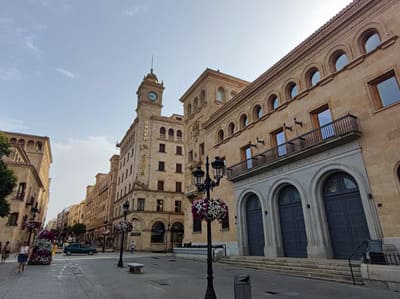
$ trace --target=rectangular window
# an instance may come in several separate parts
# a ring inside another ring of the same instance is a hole
[[[158,170],[161,171],[165,171],[165,162],[161,161],[159,161],[158,164]]]
[[[143,198],[138,198],[137,207],[137,211],[144,211],[145,209],[145,199]]]
[[[188,157],[188,161],[191,162],[193,161],[193,151],[189,151]]]
[[[176,155],[182,155],[182,146],[176,146]]]
[[[176,192],[182,192],[182,183],[180,182],[176,182]]]
[[[222,220],[221,224],[221,228],[226,230],[229,229],[229,214],[227,214],[225,218]]]
[[[159,146],[159,152],[165,153],[166,152],[165,148],[165,144],[160,143]]]
[[[130,176],[132,173],[132,163],[130,166]]]
[[[182,173],[182,164],[176,164],[176,173]]]
[[[283,130],[284,129],[279,129],[279,130],[273,133],[272,134],[272,144],[277,148],[276,152],[278,156],[282,156],[287,154],[287,150],[285,142],[286,142],[285,138],[285,134]]]
[[[26,183],[24,182],[19,184],[16,196],[16,199],[23,200],[24,200],[26,187]]]
[[[320,134],[319,138],[326,139],[327,139],[335,135],[334,127],[332,124],[332,117],[331,112],[328,106],[326,105],[325,105],[320,108],[316,110],[312,113],[313,124],[315,128],[320,128],[319,133]]]
[[[370,82],[369,83],[372,89],[374,103],[376,110],[390,105],[400,101],[400,91],[399,84],[396,78],[394,71],[393,70],[389,72]]]
[[[157,212],[161,212],[164,210],[163,203],[164,205],[164,201],[162,200],[157,200],[157,204],[156,209]]]
[[[202,230],[202,222],[200,218],[198,217],[193,217],[193,232],[201,232]]]
[[[181,213],[182,211],[182,202],[180,201],[175,201],[175,210],[173,210],[177,213]]]
[[[19,213],[13,212],[15,213],[10,213],[8,217],[8,220],[7,225],[12,226],[17,226],[18,214]]]
[[[242,161],[246,161],[246,165],[247,169],[251,169],[253,166],[252,155],[251,146],[248,145],[248,146],[243,147],[241,150]]]
[[[200,156],[204,156],[205,152],[204,143],[201,143],[199,146],[199,154]]]
[[[164,191],[164,181],[158,181],[158,185],[157,190],[160,191]]]

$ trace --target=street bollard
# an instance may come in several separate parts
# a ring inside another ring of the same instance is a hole
[[[247,275],[236,275],[234,278],[234,293],[235,299],[251,299],[251,291],[250,276],[246,274]]]

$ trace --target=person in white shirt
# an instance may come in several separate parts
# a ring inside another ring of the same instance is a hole
[[[17,260],[18,260],[19,265],[18,272],[19,273],[23,272],[30,253],[30,250],[28,245],[26,241],[24,241],[22,246],[20,247]]]

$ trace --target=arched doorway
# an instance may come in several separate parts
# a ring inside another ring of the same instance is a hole
[[[164,243],[165,226],[164,225],[162,222],[159,221],[155,223],[154,224],[152,227],[151,236],[151,243]]]
[[[364,241],[370,239],[370,236],[358,186],[353,177],[343,172],[337,172],[328,177],[323,188],[323,196],[331,243],[334,257],[340,259],[347,259],[352,252]],[[353,257],[353,259],[359,259],[361,256],[361,252]]]
[[[171,235],[172,233],[171,239],[172,247],[176,246],[180,248],[183,240],[184,227],[183,224],[179,222],[174,222],[171,228]]]
[[[248,246],[249,250],[248,254],[251,256],[264,256],[264,235],[262,213],[261,204],[259,198],[253,193],[248,199],[246,203],[246,214],[247,224]]]
[[[303,210],[300,195],[297,189],[293,185],[289,185],[280,190],[278,201],[281,231],[282,240],[284,252],[284,256],[291,257],[298,257],[302,258],[307,257],[307,238],[305,228]]]

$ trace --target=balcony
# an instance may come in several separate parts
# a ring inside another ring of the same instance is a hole
[[[194,185],[188,185],[190,186],[186,186],[184,195],[186,195],[184,196],[191,200],[195,198],[199,193],[199,192],[196,186]]]
[[[249,159],[243,161],[227,168],[227,179],[233,181],[238,181],[246,177],[292,162],[339,145],[358,138],[361,134],[358,127],[357,117],[349,114],[321,127],[308,132],[285,143],[270,149]]]

